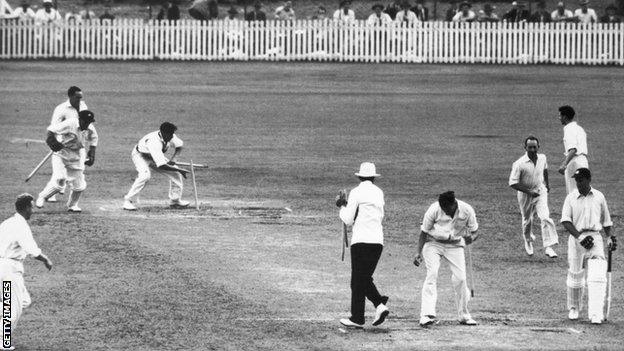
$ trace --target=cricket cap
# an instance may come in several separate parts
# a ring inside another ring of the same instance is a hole
[[[591,173],[589,169],[587,168],[580,168],[576,170],[572,176],[572,178],[578,179],[583,178],[590,179],[591,181]]]

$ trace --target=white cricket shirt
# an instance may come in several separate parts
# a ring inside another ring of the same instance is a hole
[[[584,230],[593,231],[600,231],[605,227],[609,227],[613,225],[604,195],[598,190],[591,188],[590,192],[585,196],[581,195],[577,189],[566,196],[562,210],[560,223],[567,222],[571,222],[579,232]]]
[[[513,163],[509,179],[509,185],[520,184],[525,186],[534,191],[538,191],[545,187],[544,174],[544,170],[548,169],[547,162],[547,157],[543,154],[538,154],[535,166],[526,153],[526,154]]]
[[[167,164],[168,160],[164,154],[168,149],[169,147],[178,148],[183,146],[183,141],[174,134],[172,138],[169,142],[165,142],[162,137],[160,131],[154,131],[141,138],[137,145],[137,151],[150,156],[157,167]]]
[[[49,13],[44,10],[46,9],[42,8],[37,11],[35,15],[36,16],[35,18],[38,22],[47,23],[55,21],[61,21],[61,17],[58,11],[53,8],[51,8]]]
[[[346,23],[350,23],[355,21],[355,14],[353,10],[349,9],[346,15],[343,11],[345,10],[339,9],[335,11],[333,15],[333,19],[336,20]]]
[[[0,258],[10,259],[14,260],[19,272],[23,272],[23,265],[22,261],[29,255],[36,257],[40,255],[41,251],[34,239],[30,228],[25,218],[21,215],[17,213],[0,224]]]
[[[378,17],[376,13],[371,14],[368,18],[367,20],[367,24],[372,26],[373,25],[385,25],[391,23],[392,21],[391,17],[386,13],[382,12],[379,17]]]
[[[443,211],[438,201],[432,204],[425,213],[421,226],[421,230],[427,234],[436,241],[444,241],[461,239],[457,245],[464,247],[465,243],[462,237],[478,230],[478,225],[474,209],[468,204],[462,201],[457,200],[458,205],[455,213],[452,218]]]
[[[457,12],[453,18],[452,19],[453,22],[465,22],[472,21],[476,20],[476,15],[474,11],[470,10],[469,9],[468,15],[466,16],[465,17],[462,11]]]
[[[420,21],[417,16],[414,12],[407,10],[407,15],[403,9],[396,14],[395,21],[398,24],[405,21],[409,24],[419,23]]]
[[[594,9],[587,8],[587,13],[583,13],[582,8],[581,10],[580,8],[575,10],[574,15],[579,21],[579,23],[584,24],[597,23],[598,21],[597,16],[594,10]]]
[[[586,138],[586,134],[583,128],[577,124],[577,122],[573,121],[564,126],[563,130],[564,132],[564,136],[563,141],[565,150],[564,151],[564,155],[567,155],[570,149],[575,148],[576,150],[576,155],[588,155],[588,150]]]
[[[89,109],[84,101],[80,101],[79,111],[75,109],[70,103],[69,99],[64,102],[58,105],[54,110],[51,120],[51,125],[59,123],[64,121],[70,118],[79,118],[78,112]],[[90,146],[97,146],[99,138],[95,127],[93,123],[91,123],[88,128],[90,132],[89,143]]]
[[[553,21],[558,21],[572,18],[574,16],[571,10],[565,9],[564,10],[562,15],[559,11],[560,10],[556,10],[551,13],[551,17]]]
[[[384,195],[382,190],[370,181],[363,181],[349,193],[347,205],[340,208],[340,217],[343,222],[348,225],[353,225],[353,234],[351,240],[351,245],[358,243],[362,243],[383,244],[383,233],[382,222],[384,215]]]

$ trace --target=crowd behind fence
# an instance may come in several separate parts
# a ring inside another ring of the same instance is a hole
[[[201,21],[191,20],[167,21],[150,21],[123,19],[103,23],[97,20],[75,24],[65,23],[47,24],[19,21],[0,21],[0,59],[38,59],[42,58],[112,60],[208,60],[313,61],[389,62],[530,64],[537,63],[606,65],[624,65],[624,27],[622,23],[600,24],[556,23],[482,23],[426,22],[409,25],[402,23],[390,23],[386,25],[371,25],[359,20],[348,24],[331,21],[306,20],[253,22],[241,21]]]

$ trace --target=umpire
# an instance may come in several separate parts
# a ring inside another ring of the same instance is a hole
[[[351,263],[352,267],[351,274],[351,318],[340,319],[340,323],[348,327],[362,329],[365,321],[364,313],[366,297],[372,302],[376,308],[375,318],[372,324],[376,326],[382,324],[389,313],[387,306],[388,297],[380,295],[374,283],[372,277],[383,249],[383,238],[382,221],[384,214],[384,195],[382,190],[374,184],[375,177],[379,176],[373,163],[365,162],[361,164],[359,172],[354,174],[360,179],[361,183],[350,192],[348,200],[343,196],[338,197],[336,204],[340,209],[340,218],[346,225],[353,225],[351,244]]]

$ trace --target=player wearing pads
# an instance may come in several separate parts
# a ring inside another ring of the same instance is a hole
[[[23,262],[27,256],[31,256],[43,263],[49,271],[52,267],[52,262],[42,252],[33,238],[31,230],[27,222],[31,217],[33,212],[32,205],[33,197],[29,194],[20,194],[15,201],[16,214],[2,222],[0,225],[0,278],[3,283],[3,290],[7,287],[4,285],[10,281],[11,301],[11,309],[10,318],[12,335],[15,335],[14,331],[17,323],[24,310],[31,304],[31,296],[26,288],[23,276],[24,272],[24,267]],[[6,345],[3,340],[2,346],[6,349],[11,349],[12,345]]]
[[[68,100],[58,105],[54,110],[50,123],[52,125],[62,122],[67,119],[72,118],[78,118],[79,111],[88,110],[87,104],[83,101],[83,94],[80,88],[76,86],[72,86],[67,90]],[[64,194],[66,181],[67,176],[65,172],[65,167],[61,158],[58,153],[54,153],[51,157],[52,171],[50,182],[57,182],[61,187],[60,194]],[[98,136],[94,125],[90,123],[89,128],[93,137],[93,142],[91,146],[97,147]],[[56,202],[56,195],[54,195],[46,200],[49,202]]]
[[[604,253],[603,240],[600,233],[602,229],[607,237],[607,246],[614,250],[615,236],[610,236],[612,223],[604,195],[599,191],[591,187],[591,171],[586,168],[580,168],[573,174],[577,189],[568,194],[564,202],[561,217],[561,223],[570,234],[568,242],[568,259],[569,269],[567,277],[567,306],[569,310],[569,319],[574,320],[578,319],[585,286],[587,283],[588,309],[588,315],[592,324],[601,324],[604,318],[604,305],[606,293],[607,277],[606,278],[607,264]]]
[[[563,140],[564,146],[564,153],[565,157],[558,171],[564,177],[567,195],[576,189],[576,183],[572,177],[576,170],[580,168],[588,168],[588,151],[586,134],[583,128],[574,121],[575,112],[573,108],[567,105],[559,107],[560,116],[560,120],[563,126],[564,136]]]
[[[374,163],[365,162],[360,165],[360,171],[354,174],[360,179],[361,183],[349,192],[348,200],[342,197],[337,198],[336,204],[340,209],[339,218],[347,225],[353,225],[353,233],[351,239],[351,318],[340,319],[340,324],[354,328],[363,328],[365,320],[365,299],[371,300],[376,309],[373,325],[377,326],[384,322],[389,313],[387,306],[388,297],[381,295],[374,283],[372,277],[382,253],[383,247],[383,233],[382,222],[384,215],[384,208],[385,204],[383,191],[373,183],[378,175]]]
[[[95,153],[97,141],[97,135],[89,129],[89,125],[94,122],[94,114],[88,110],[78,112],[80,117],[67,119],[59,123],[48,126],[48,135],[46,141],[51,150],[57,153],[62,162],[66,176],[66,180],[70,187],[71,191],[67,204],[68,211],[73,212],[81,212],[78,201],[82,193],[87,187],[84,174],[85,165],[92,166],[95,160]],[[43,207],[45,200],[61,191],[63,187],[60,182],[49,182],[37,198],[36,205],[39,208]],[[84,146],[90,144],[88,154]]]
[[[551,246],[558,244],[558,237],[554,221],[550,217],[548,203],[548,194],[549,190],[548,179],[547,160],[545,154],[538,154],[539,146],[539,142],[537,138],[533,136],[528,136],[524,142],[524,146],[526,154],[513,163],[512,169],[509,179],[509,186],[517,191],[517,197],[522,217],[522,224],[525,249],[528,255],[533,255],[533,241],[536,239],[532,232],[533,217],[536,213],[541,222],[542,240],[546,255],[552,258],[558,257]]]
[[[474,209],[466,203],[455,199],[454,191],[448,191],[439,195],[439,199],[429,207],[424,216],[421,227],[416,256],[413,263],[418,267],[424,261],[427,272],[422,291],[420,322],[420,326],[427,326],[436,323],[437,279],[440,262],[442,258],[449,263],[452,274],[452,283],[456,294],[457,310],[460,323],[466,325],[476,325],[477,323],[471,316],[468,310],[468,304],[470,297],[469,289],[468,291],[464,250],[465,245],[470,245],[477,237],[478,225]]]
[[[166,176],[170,179],[169,196],[171,208],[183,208],[188,206],[190,202],[181,200],[183,188],[183,180],[188,172],[175,166],[176,157],[182,152],[183,141],[174,134],[177,128],[174,124],[167,122],[163,122],[158,131],[152,132],[144,136],[132,150],[132,159],[138,174],[130,190],[124,197],[123,209],[132,211],[137,209],[134,204],[139,194],[151,176],[151,169]],[[174,155],[168,160],[164,155],[170,146],[174,148]]]

